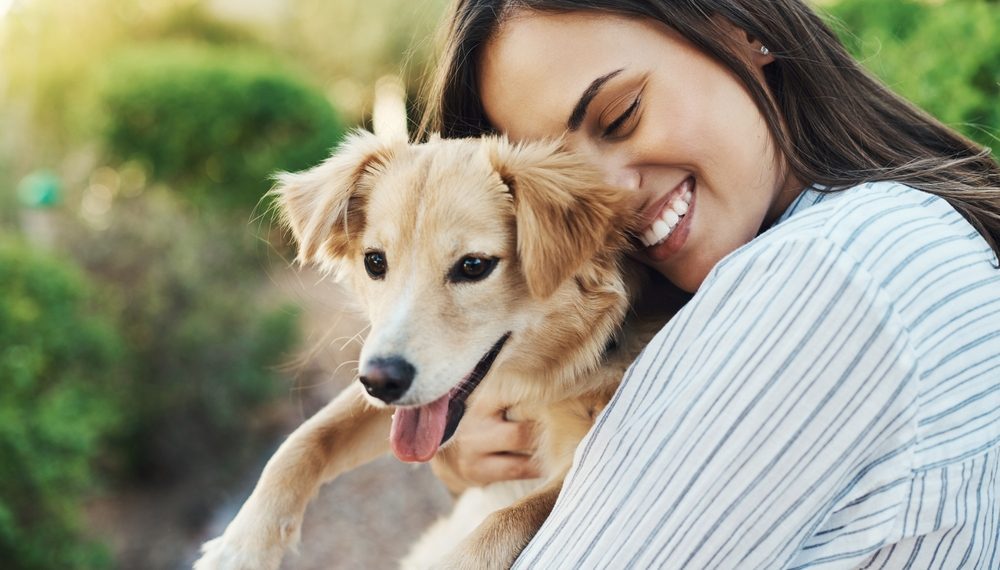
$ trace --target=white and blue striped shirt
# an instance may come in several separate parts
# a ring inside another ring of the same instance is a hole
[[[630,369],[616,395],[580,447],[554,511],[514,566],[518,568],[838,568],[999,569],[1000,565],[1000,276],[995,255],[974,228],[942,199],[899,184],[874,183],[831,194],[806,190],[773,227],[717,264],[689,304],[656,336]]]

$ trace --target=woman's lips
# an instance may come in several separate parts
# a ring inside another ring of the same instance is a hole
[[[676,253],[684,244],[690,232],[691,220],[693,215],[695,196],[695,182],[692,177],[688,177],[662,199],[657,201],[647,212],[645,217],[648,221],[638,239],[644,247],[643,252],[652,260],[661,261]]]

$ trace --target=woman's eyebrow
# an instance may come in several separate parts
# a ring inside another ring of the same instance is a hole
[[[576,104],[567,122],[567,126],[570,131],[575,131],[579,129],[586,114],[587,108],[591,102],[597,95],[605,83],[623,71],[623,67],[597,78],[587,87]]]

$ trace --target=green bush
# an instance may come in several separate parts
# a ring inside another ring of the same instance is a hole
[[[209,473],[220,482],[259,458],[263,436],[257,416],[261,408],[288,390],[274,370],[297,341],[298,312],[261,289],[267,284],[254,239],[242,224],[233,228],[226,219],[203,212],[198,217],[169,191],[148,189],[136,197],[116,200],[106,230],[79,230],[68,239],[74,255],[106,295],[106,303],[113,308],[130,356],[130,379],[121,396],[125,404],[124,440],[120,443],[127,456],[126,473],[142,482],[162,484],[194,479]]]
[[[122,347],[118,336],[107,320],[91,309],[93,297],[89,284],[71,266],[11,241],[0,238],[0,459],[0,558],[5,568],[97,568],[111,565],[107,551],[83,538],[79,526],[80,502],[93,483],[93,463],[105,438],[117,424],[118,412],[113,388],[121,377]]]
[[[1000,7],[995,0],[969,0],[942,2],[907,0],[876,2],[869,0],[839,0],[825,8],[844,25],[834,24],[851,52],[897,92],[976,141],[995,150],[1000,148],[1000,57]]]
[[[139,160],[149,168],[154,178],[182,191],[198,203],[247,210],[255,206],[271,184],[270,175],[277,170],[298,170],[314,164],[326,156],[345,131],[338,115],[320,91],[289,70],[286,62],[252,51],[192,44],[166,44],[124,53],[108,64],[97,96],[105,119],[100,137],[113,160]]]

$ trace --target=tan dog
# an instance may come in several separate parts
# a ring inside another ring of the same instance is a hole
[[[275,569],[286,549],[297,542],[305,507],[325,482],[390,450],[403,461],[428,461],[457,428],[469,395],[523,408],[525,414],[540,418],[541,437],[539,453],[546,479],[539,489],[512,505],[491,515],[450,554],[442,550],[435,567],[508,568],[551,511],[576,447],[610,397],[628,365],[666,316],[626,323],[641,277],[632,264],[623,264],[632,209],[628,193],[605,186],[597,172],[553,142],[516,145],[501,138],[432,141],[422,144],[383,141],[366,132],[352,135],[329,160],[309,171],[281,176],[276,190],[280,210],[299,245],[299,262],[317,264],[345,280],[367,310],[372,327],[361,352],[358,381],[295,431],[268,463],[255,490],[221,537],[207,543],[195,569]]]

